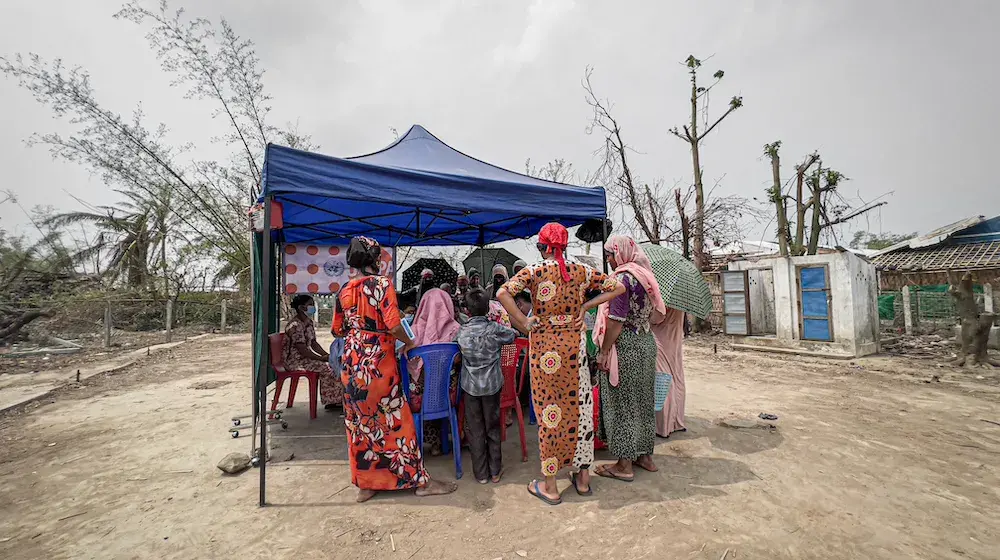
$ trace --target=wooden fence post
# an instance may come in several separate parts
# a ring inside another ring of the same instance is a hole
[[[228,300],[223,299],[221,303],[221,315],[220,332],[225,333],[227,326],[227,304]]]
[[[168,298],[166,304],[166,342],[168,343],[172,341],[173,300]]]
[[[904,321],[905,333],[912,336],[914,324],[911,307],[910,287],[905,285],[902,289],[902,301],[904,317]]]
[[[106,305],[104,317],[104,348],[110,348],[111,344],[112,315],[110,299]]]

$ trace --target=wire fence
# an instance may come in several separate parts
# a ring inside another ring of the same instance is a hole
[[[26,325],[12,342],[19,343],[34,341],[43,346],[53,337],[70,341],[85,347],[108,347],[121,345],[127,340],[133,343],[146,345],[172,341],[177,337],[206,332],[249,332],[251,323],[251,307],[249,299],[234,293],[197,292],[178,296],[168,299],[152,297],[136,297],[129,295],[96,293],[69,297],[39,298],[14,302],[0,302],[0,307],[15,314],[31,310],[44,310],[49,314]]]
[[[960,321],[953,297],[945,291],[937,290],[924,290],[912,286],[909,297],[909,308],[914,334],[934,334],[952,330]],[[882,291],[879,295],[879,315],[883,328],[896,330],[902,332],[905,328],[905,299],[901,291]],[[981,291],[973,294],[980,310],[991,309],[995,310],[1000,309],[1000,299],[997,294],[993,294],[993,306],[987,306],[986,295]]]

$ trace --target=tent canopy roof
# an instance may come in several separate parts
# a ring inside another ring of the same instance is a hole
[[[417,124],[403,136],[383,150],[363,156],[341,159],[270,144],[267,148],[263,172],[262,198],[270,196],[283,205],[283,236],[285,242],[341,243],[356,235],[370,236],[386,246],[407,245],[481,245],[534,236],[543,224],[555,220],[570,228],[589,218],[604,218],[606,211],[604,188],[586,188],[551,182],[502,169],[462,153],[444,143]]]

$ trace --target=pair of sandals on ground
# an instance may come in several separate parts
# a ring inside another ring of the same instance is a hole
[[[635,475],[632,466],[638,467],[649,472],[657,472],[658,468],[653,461],[651,455],[642,455],[635,461],[621,459],[614,463],[602,464],[593,471],[596,475],[625,482],[633,482]],[[562,501],[560,494],[548,494],[537,479],[528,484],[528,492],[533,496],[550,505],[559,505]],[[570,480],[576,493],[581,496],[591,496],[593,491],[588,482],[585,487],[580,483],[580,472],[571,472]]]

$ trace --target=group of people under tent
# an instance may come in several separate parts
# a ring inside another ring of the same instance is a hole
[[[500,369],[500,349],[520,335],[527,337],[531,397],[529,402],[538,418],[540,476],[527,484],[527,492],[550,506],[562,501],[555,481],[564,468],[577,494],[592,495],[591,474],[627,483],[635,479],[637,470],[658,471],[652,455],[656,437],[684,430],[685,385],[682,358],[684,312],[666,307],[649,260],[641,246],[628,236],[612,235],[604,245],[604,256],[613,272],[609,274],[567,259],[568,232],[561,224],[549,223],[540,230],[537,245],[542,260],[534,264],[518,262],[510,277],[502,264],[492,270],[492,282],[484,287],[477,270],[458,279],[454,292],[437,287],[421,289],[415,314],[408,318],[400,309],[391,279],[378,274],[379,243],[364,237],[353,238],[347,252],[348,264],[361,272],[337,293],[331,332],[343,343],[332,361],[316,340],[312,297],[299,295],[291,302],[296,315],[286,325],[285,367],[320,372],[320,395],[328,409],[342,406],[348,435],[352,483],[359,488],[359,503],[383,491],[415,489],[418,496],[451,493],[457,485],[432,479],[424,466],[424,453],[441,453],[440,428],[425,425],[424,449],[418,448],[413,413],[419,411],[422,391],[419,359],[409,360],[410,387],[404,392],[398,361],[416,347],[441,342],[457,342],[460,349],[451,377],[452,399],[465,405],[462,423],[463,442],[471,449],[473,471],[479,483],[498,482],[503,474],[499,440],[505,419],[500,419],[499,400],[503,379]],[[603,441],[616,462],[594,465],[595,439]],[[656,378],[672,383],[663,402],[657,402]],[[592,335],[583,327],[596,312]]]

